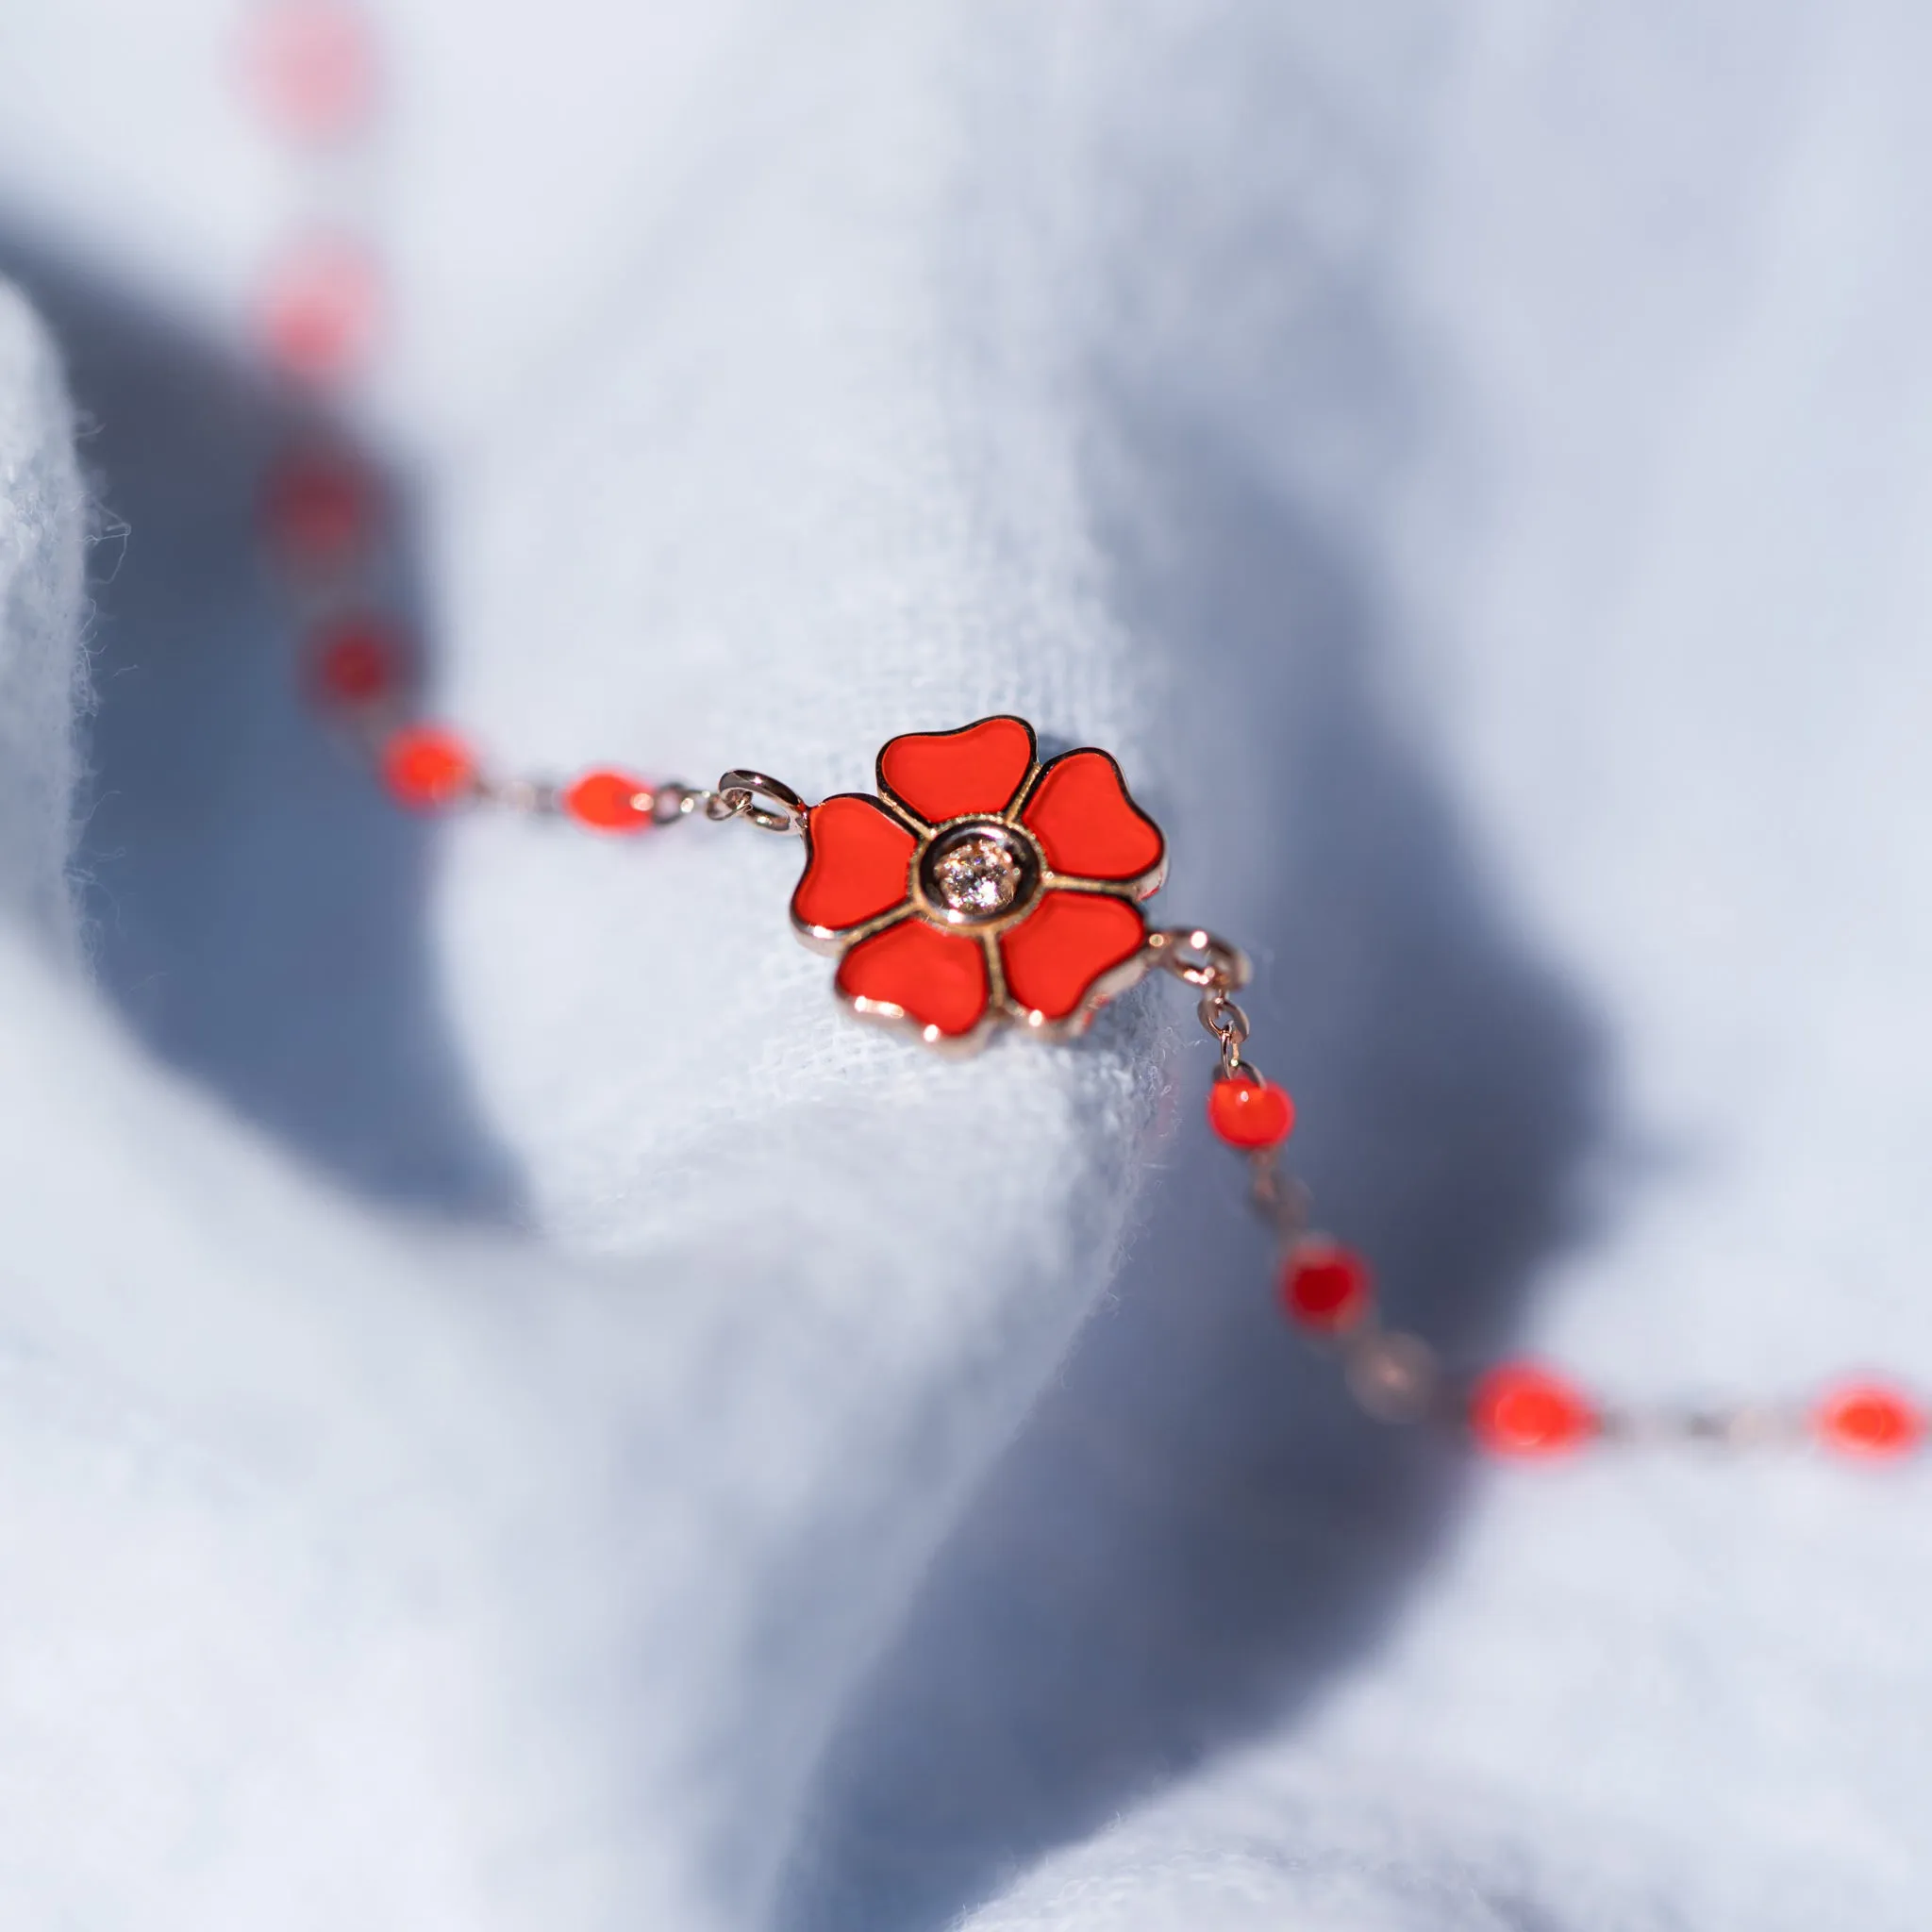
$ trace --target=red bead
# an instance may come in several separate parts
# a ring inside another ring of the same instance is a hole
[[[1911,1399],[1896,1390],[1878,1385],[1854,1383],[1829,1393],[1814,1413],[1814,1427],[1827,1445],[1845,1454],[1881,1457],[1907,1454],[1918,1447],[1927,1429],[1925,1414]]]
[[[406,650],[399,633],[378,619],[360,617],[342,620],[324,630],[314,641],[309,678],[318,702],[329,708],[357,709],[394,697],[403,686]]]
[[[324,572],[346,566],[367,547],[375,524],[375,488],[368,473],[352,458],[332,452],[308,451],[284,458],[269,479],[262,511],[269,534],[287,562],[307,570]]]
[[[373,258],[354,242],[341,238],[308,242],[279,265],[265,292],[260,320],[264,346],[272,360],[290,375],[316,383],[341,379],[364,357],[374,339],[377,312],[379,277]]]
[[[1574,1385],[1554,1373],[1530,1363],[1506,1363],[1491,1371],[1479,1383],[1471,1404],[1470,1422],[1480,1445],[1500,1456],[1531,1457],[1559,1453],[1577,1446],[1595,1433],[1598,1419],[1589,1401]]]
[[[1341,1332],[1357,1324],[1367,1312],[1372,1299],[1372,1277],[1367,1265],[1358,1256],[1334,1243],[1310,1240],[1299,1242],[1283,1270],[1280,1286],[1281,1302],[1288,1315],[1301,1325],[1326,1332]]]
[[[381,750],[381,767],[384,779],[398,802],[414,808],[431,808],[457,801],[474,789],[477,774],[475,759],[467,745],[454,734],[434,726],[410,726],[392,733]]]
[[[1292,1130],[1295,1115],[1292,1100],[1285,1090],[1269,1081],[1238,1077],[1216,1080],[1209,1089],[1207,1105],[1208,1122],[1214,1132],[1232,1146],[1250,1149],[1272,1146],[1285,1140]]]
[[[602,770],[589,773],[564,792],[561,803],[566,812],[585,825],[604,832],[632,833],[647,829],[652,822],[653,793],[642,780],[619,771]]]
[[[343,0],[273,0],[257,14],[245,51],[247,78],[264,111],[288,133],[308,140],[329,139],[351,131],[369,110],[374,96],[375,62],[371,34],[359,9]]]

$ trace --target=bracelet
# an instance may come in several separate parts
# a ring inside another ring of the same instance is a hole
[[[876,755],[874,792],[841,792],[810,806],[786,784],[752,769],[727,770],[710,790],[598,768],[564,784],[491,773],[457,733],[410,718],[411,654],[397,624],[354,601],[365,562],[383,536],[382,494],[369,468],[325,437],[283,452],[264,491],[267,534],[290,578],[324,614],[312,623],[304,673],[311,698],[369,754],[392,797],[416,810],[494,806],[621,838],[704,818],[803,839],[807,858],[790,908],[800,939],[835,958],[834,991],[852,1011],[946,1053],[973,1052],[1002,1029],[1057,1041],[1076,1038],[1105,1004],[1154,971],[1197,991],[1199,1020],[1220,1047],[1206,1109],[1211,1131],[1249,1163],[1248,1200],[1278,1241],[1278,1300],[1289,1319],[1331,1355],[1358,1408],[1379,1424],[1448,1423],[1492,1455],[1536,1458],[1595,1444],[1654,1441],[1741,1447],[1814,1441],[1854,1458],[1897,1460],[1925,1443],[1927,1412],[1916,1396],[1887,1381],[1845,1380],[1808,1401],[1625,1407],[1594,1399],[1566,1376],[1534,1362],[1509,1360],[1473,1376],[1449,1373],[1424,1341],[1381,1322],[1369,1266],[1359,1254],[1310,1226],[1310,1194],[1281,1158],[1296,1119],[1292,1099],[1246,1057],[1250,1022],[1236,999],[1251,972],[1240,948],[1198,927],[1149,928],[1141,906],[1164,881],[1166,843],[1106,751],[1084,747],[1041,759],[1032,726],[1010,714],[892,739]],[[268,0],[258,14],[249,61],[259,99],[281,132],[299,144],[338,146],[365,124],[375,93],[375,61],[361,15],[337,0]],[[258,316],[259,341],[271,365],[311,396],[337,393],[368,354],[380,308],[374,253],[333,227],[296,245],[269,277]]]
[[[1336,1357],[1345,1386],[1364,1414],[1380,1423],[1457,1422],[1480,1447],[1503,1457],[1543,1457],[1593,1442],[1674,1440],[1743,1447],[1814,1440],[1851,1456],[1898,1457],[1924,1442],[1927,1418],[1911,1394],[1884,1383],[1848,1381],[1808,1404],[1626,1408],[1593,1401],[1567,1378],[1534,1362],[1505,1362],[1472,1379],[1448,1375],[1425,1341],[1379,1321],[1369,1266],[1357,1253],[1310,1227],[1310,1193],[1281,1159],[1296,1121],[1292,1098],[1247,1058],[1250,1021],[1234,996],[1252,977],[1241,948],[1200,927],[1148,927],[1141,905],[1165,879],[1165,842],[1107,752],[1085,746],[1041,760],[1032,726],[1013,715],[991,716],[952,731],[897,736],[877,753],[874,793],[841,792],[809,806],[788,785],[756,770],[730,769],[708,791],[598,768],[567,784],[489,774],[461,738],[442,727],[397,721],[385,703],[397,693],[398,666],[372,635],[326,639],[313,666],[311,687],[367,743],[391,796],[416,810],[494,805],[621,837],[699,816],[803,839],[807,860],[791,903],[791,924],[805,942],[838,958],[833,989],[850,1010],[946,1053],[974,1052],[1004,1026],[1050,1041],[1076,1038],[1107,1002],[1156,970],[1199,991],[1198,1018],[1221,1050],[1206,1103],[1210,1130],[1249,1162],[1249,1202],[1279,1241],[1278,1298],[1286,1315]]]

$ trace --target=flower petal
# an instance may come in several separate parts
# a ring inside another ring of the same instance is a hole
[[[1048,1021],[1061,1021],[1079,1008],[1097,980],[1136,955],[1142,945],[1145,928],[1142,913],[1130,902],[1112,894],[1055,891],[1045,894],[1033,913],[1002,935],[999,943],[1008,993],[1022,1007]]]
[[[850,998],[898,1010],[926,1029],[947,1038],[969,1034],[985,1015],[991,998],[986,955],[979,940],[950,935],[915,914],[858,943],[845,955],[835,978],[839,991]]]
[[[808,819],[808,859],[791,900],[793,923],[809,932],[824,937],[860,924],[905,902],[909,896],[909,871],[917,841],[902,824],[874,800],[862,794],[839,794],[810,808]]]
[[[1063,876],[1122,882],[1158,875],[1164,858],[1164,841],[1157,826],[1132,803],[1114,759],[1105,752],[1080,748],[1050,762],[1021,818],[1039,840],[1051,870]]]
[[[951,732],[906,735],[891,740],[878,755],[877,771],[880,784],[929,824],[970,815],[997,815],[1008,807],[1029,772],[1036,753],[1032,728],[1018,717],[995,716]]]

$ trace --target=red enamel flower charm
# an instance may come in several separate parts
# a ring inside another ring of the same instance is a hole
[[[808,864],[791,903],[793,924],[808,942],[841,957],[835,982],[839,994],[861,1014],[908,1025],[933,1045],[975,1046],[1002,1021],[1058,1038],[1079,1032],[1099,1007],[1144,972],[1145,922],[1137,903],[1158,889],[1166,866],[1163,836],[1131,800],[1113,758],[1095,749],[1074,749],[1041,764],[1031,726],[1018,717],[995,716],[950,732],[895,737],[877,755],[877,794],[838,794],[809,809]]]

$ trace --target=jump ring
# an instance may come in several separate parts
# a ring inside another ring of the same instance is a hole
[[[808,809],[801,796],[785,784],[761,773],[747,769],[735,769],[725,772],[719,780],[716,792],[719,809],[708,803],[707,815],[718,817],[742,816],[760,829],[779,833],[803,833]]]
[[[1157,964],[1190,985],[1218,991],[1229,991],[1247,985],[1251,973],[1250,961],[1240,948],[1204,929],[1167,928],[1149,932],[1144,946]]]

